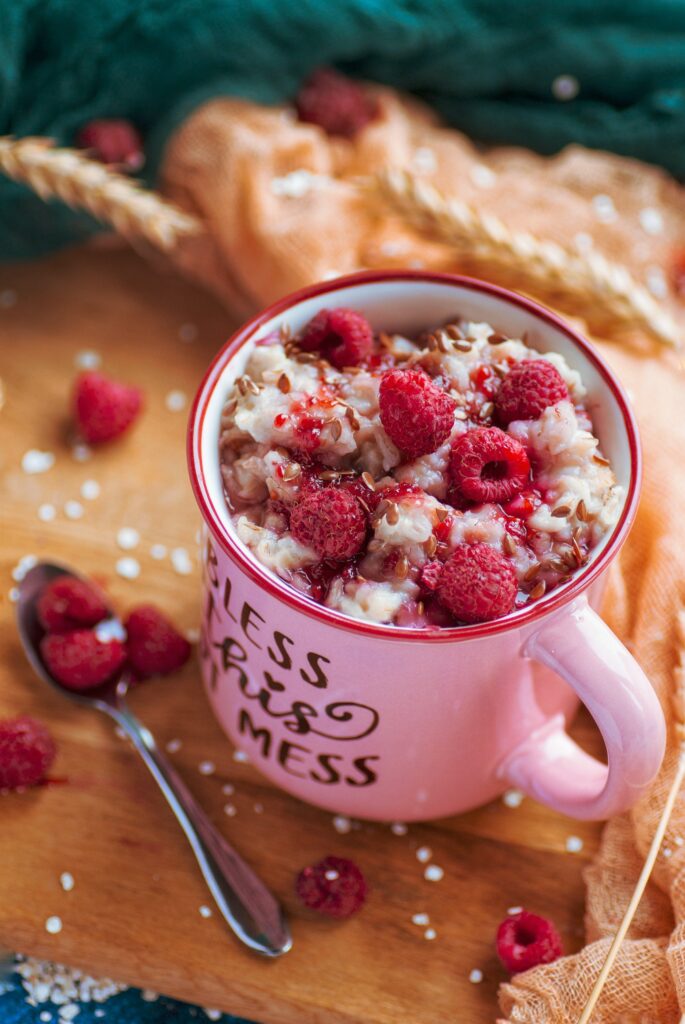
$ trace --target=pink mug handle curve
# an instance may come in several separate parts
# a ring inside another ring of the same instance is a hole
[[[608,757],[608,765],[603,764],[583,751],[566,733],[564,715],[557,715],[517,746],[501,764],[498,775],[528,795],[571,817],[588,820],[608,818],[629,809],[657,773],[665,750],[666,729],[662,710],[651,684],[638,664],[622,643],[582,597],[562,613],[551,618],[525,642],[523,654],[540,662],[554,671],[570,684],[593,717],[603,737]]]

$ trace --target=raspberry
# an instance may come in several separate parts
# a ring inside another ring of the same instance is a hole
[[[84,439],[89,443],[97,443],[107,441],[115,438],[127,430],[136,418],[141,408],[142,402],[141,392],[136,388],[124,385],[98,372],[85,372],[77,378],[74,397],[75,417]]]
[[[481,502],[508,502],[528,483],[531,469],[527,453],[519,441],[498,428],[479,427],[471,430],[457,438],[452,447],[450,457],[450,472],[454,483],[463,496],[472,501]]]
[[[516,574],[512,565],[504,556],[485,543],[460,544],[443,567],[437,590],[439,601],[459,620],[468,624],[484,622],[501,617],[513,609],[518,587]]]
[[[507,970],[513,973],[524,971],[539,965],[551,963],[563,955],[562,941],[553,923],[542,916],[524,910],[506,917],[498,927],[496,938],[496,948],[498,956]]]
[[[32,786],[41,782],[56,757],[56,746],[50,733],[42,723],[27,716],[0,721],[0,790]]]
[[[362,314],[344,307],[331,309],[322,309],[312,319],[305,328],[299,340],[299,347],[305,351],[318,351],[336,367],[341,369],[346,366],[358,365],[371,352],[373,344],[373,332],[371,326]]]
[[[426,590],[430,592],[437,590],[442,572],[443,566],[441,562],[437,560],[432,560],[425,563],[421,569],[420,582],[422,587]]]
[[[329,486],[305,495],[292,510],[290,526],[292,535],[301,543],[313,549],[320,558],[340,561],[349,559],[358,553],[364,544],[367,530],[367,519],[359,502],[352,493]]]
[[[87,123],[78,133],[76,143],[79,148],[91,150],[96,159],[106,164],[122,165],[128,170],[135,171],[140,169],[144,162],[143,144],[140,134],[132,123],[124,119],[96,119]]]
[[[385,431],[393,442],[408,459],[414,459],[433,452],[448,438],[454,423],[455,402],[448,394],[435,385],[423,371],[414,369],[392,369],[385,372],[381,379],[379,391],[380,418]]]
[[[545,359],[523,361],[515,364],[501,383],[495,399],[496,410],[499,421],[505,426],[514,420],[533,420],[539,418],[546,408],[568,398],[568,389],[563,379],[552,363]]]
[[[366,94],[362,87],[347,77],[330,68],[320,68],[314,72],[301,87],[295,101],[298,116],[301,121],[315,124],[324,129],[327,134],[353,138],[363,127],[377,116],[378,108],[374,100]]]
[[[40,644],[41,654],[49,672],[67,688],[77,691],[88,690],[102,684],[116,674],[124,664],[126,656],[124,644],[119,639],[99,640],[95,632],[88,630],[79,630],[64,634],[52,634],[44,636]]]
[[[368,888],[363,875],[359,868],[349,859],[329,855],[314,865],[303,868],[296,880],[295,888],[297,896],[307,908],[334,918],[348,918],[360,910],[367,896]]]
[[[131,611],[125,623],[127,634],[127,651],[129,664],[140,680],[154,675],[167,675],[180,668],[189,658],[191,651],[191,645],[176,629],[169,619],[153,606],[143,605]]]
[[[77,628],[94,626],[108,615],[108,608],[102,595],[91,584],[71,576],[65,575],[56,578],[44,588],[37,602],[37,610],[40,623],[47,632],[66,632]]]

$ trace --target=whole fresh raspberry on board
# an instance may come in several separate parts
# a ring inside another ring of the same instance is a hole
[[[520,361],[515,364],[503,380],[495,398],[495,404],[498,421],[505,426],[515,420],[534,420],[539,418],[545,409],[569,397],[567,386],[557,369],[546,359]]]
[[[96,159],[106,164],[120,165],[131,171],[138,171],[144,164],[143,143],[139,132],[131,122],[125,119],[111,118],[109,119],[94,119],[82,127],[77,136],[76,143],[79,148],[89,150]]]
[[[295,539],[314,550],[320,558],[343,561],[354,557],[364,545],[367,531],[367,518],[358,500],[350,491],[329,486],[307,494],[296,504],[291,513],[290,528]]]
[[[123,642],[117,639],[100,640],[93,630],[77,630],[69,633],[59,634],[48,634],[42,638],[40,645],[41,654],[48,670],[66,688],[78,691],[85,691],[98,686],[112,678],[122,667],[126,659],[126,652]]]
[[[299,119],[304,122],[316,124],[330,135],[336,135],[351,139],[367,124],[377,116],[378,109],[375,101],[354,81],[330,68],[320,68],[314,72],[302,86],[296,98],[295,103]]]
[[[84,627],[91,627],[107,617],[108,609],[103,596],[92,584],[69,575],[54,578],[43,590],[37,600],[37,610],[39,621],[45,630],[51,632],[64,632]]]
[[[495,549],[484,543],[460,544],[444,565],[438,581],[437,593],[439,601],[460,621],[469,624],[481,623],[495,619],[507,614],[513,609],[518,589],[517,577],[511,562]]]
[[[518,973],[542,964],[551,963],[563,955],[562,941],[553,923],[543,917],[522,909],[519,913],[510,915],[500,923],[496,937],[496,947],[497,953],[505,968],[512,973]]]
[[[47,728],[40,722],[27,716],[23,716],[13,719],[0,720],[0,789],[15,789],[32,786],[42,781],[56,757],[56,745]]]
[[[338,369],[348,366],[358,365],[372,351],[373,341],[373,332],[369,323],[362,314],[344,307],[331,309],[322,309],[312,319],[304,329],[298,341],[299,347],[305,351],[318,351]]]
[[[74,396],[74,406],[76,422],[85,441],[94,444],[109,441],[123,434],[131,425],[137,417],[142,407],[142,392],[137,388],[128,386],[114,380],[101,373],[93,371],[80,374],[76,381]]]
[[[129,664],[139,679],[143,679],[156,675],[167,675],[182,667],[190,657],[191,645],[164,614],[153,606],[143,605],[132,610],[125,622],[127,637],[126,646]]]
[[[448,439],[454,423],[455,401],[432,381],[423,371],[414,369],[390,369],[382,375],[379,390],[379,403],[381,423],[389,437],[406,458],[413,459],[433,452]]]
[[[486,503],[493,502],[508,502],[529,483],[531,468],[526,450],[518,440],[496,427],[477,427],[457,438],[451,448],[449,468],[453,483],[464,497],[471,501]]]
[[[368,888],[363,874],[353,861],[345,858],[329,855],[317,863],[302,869],[297,878],[295,887],[297,896],[307,908],[328,916],[340,919],[349,917],[360,910],[368,894]]]

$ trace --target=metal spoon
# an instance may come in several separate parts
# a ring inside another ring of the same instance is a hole
[[[17,611],[19,635],[28,660],[39,677],[62,694],[82,705],[93,707],[108,714],[128,736],[157,782],[178,820],[192,848],[207,884],[218,907],[229,926],[241,941],[251,949],[268,957],[277,957],[290,950],[292,939],[281,908],[272,894],[216,829],[190,792],[177,772],[158,748],[150,731],[137,720],[125,703],[130,680],[125,670],[118,678],[84,693],[77,693],[66,688],[49,673],[40,656],[39,644],[44,632],[37,618],[36,600],[45,585],[57,576],[68,575],[78,578],[77,574],[62,566],[39,562],[20,583]],[[111,614],[98,628],[124,635],[121,623]]]

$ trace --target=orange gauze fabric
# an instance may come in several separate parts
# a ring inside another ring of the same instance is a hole
[[[382,115],[354,140],[329,139],[318,127],[298,123],[290,109],[260,107],[242,100],[216,99],[198,110],[180,129],[169,145],[162,177],[164,191],[201,216],[210,229],[207,236],[185,242],[176,256],[180,269],[212,288],[235,312],[248,313],[287,292],[317,280],[365,268],[402,266],[460,270],[460,260],[450,248],[423,237],[356,185],[356,179],[389,166],[407,169],[451,194],[497,214],[511,229],[526,230],[585,252],[591,246],[624,265],[659,298],[669,302],[685,334],[685,309],[668,286],[674,249],[685,242],[685,197],[681,188],[658,169],[575,146],[548,160],[522,150],[496,149],[483,154],[459,133],[445,128],[420,105],[385,89],[374,89]],[[639,417],[645,457],[645,482],[638,520],[613,572],[603,614],[639,660],[657,690],[673,732],[673,701],[685,640],[685,549],[680,542],[680,521],[685,502],[685,380],[678,356],[636,336],[622,346],[595,340],[628,389]],[[501,1008],[510,1024],[573,1024],[581,1013],[637,879],[675,769],[674,738],[657,783],[629,815],[607,823],[597,860],[587,871],[586,946],[580,953],[519,975],[501,988]],[[685,794],[680,794],[655,873],[593,1017],[593,1024],[672,1024],[685,1012]]]

